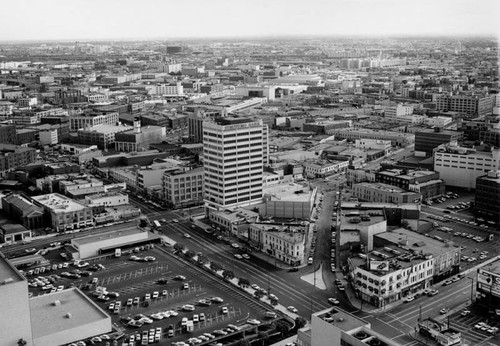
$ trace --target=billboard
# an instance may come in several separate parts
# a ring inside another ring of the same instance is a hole
[[[389,261],[370,260],[369,263],[369,270],[374,271],[389,271]]]
[[[478,288],[484,293],[490,293],[496,297],[500,297],[500,274],[488,271],[483,269],[479,269],[477,279],[478,284]]]

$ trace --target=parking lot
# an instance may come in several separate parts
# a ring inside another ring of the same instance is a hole
[[[445,242],[461,247],[461,270],[477,264],[490,258],[498,255],[498,250],[500,246],[500,240],[497,235],[493,235],[490,241],[490,232],[484,230],[476,229],[469,227],[458,226],[451,223],[441,222],[437,221],[437,226],[428,231],[425,231],[425,235],[436,239]]]
[[[497,335],[498,331],[498,327],[500,327],[500,322],[496,321],[492,321],[482,317],[480,311],[464,309],[449,316],[450,326],[457,328],[461,331],[463,342],[472,345],[476,345],[483,344],[483,342],[488,341],[492,342],[492,344],[497,344],[500,340],[500,335]]]
[[[253,298],[244,294],[232,286],[194,266],[187,265],[176,257],[154,247],[134,254],[140,260],[130,260],[131,255],[85,261],[80,263],[80,269],[72,263],[62,261],[58,249],[46,255],[51,259],[50,267],[61,264],[56,270],[46,270],[42,273],[28,275],[26,270],[30,293],[34,295],[45,294],[73,286],[82,289],[86,293],[103,309],[111,315],[114,327],[125,334],[120,341],[120,345],[139,345],[157,342],[164,344],[196,338],[192,343],[214,342],[221,338],[226,338],[233,334],[236,339],[240,333],[239,328],[254,330],[265,328],[264,324],[267,307]],[[105,344],[105,339],[101,342],[96,338],[94,344]]]

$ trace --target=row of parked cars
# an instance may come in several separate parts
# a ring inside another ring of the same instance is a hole
[[[499,328],[498,327],[494,327],[489,325],[485,322],[479,322],[478,324],[474,325],[474,328],[478,330],[487,332],[487,333],[492,335],[496,334],[499,330]]]

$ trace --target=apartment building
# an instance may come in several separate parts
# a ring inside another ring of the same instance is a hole
[[[203,203],[204,177],[204,167],[199,167],[191,169],[182,167],[174,170],[168,170],[163,173],[162,185],[163,191],[164,201],[176,207],[181,207],[191,205],[195,205]]]
[[[443,144],[437,148],[434,154],[434,170],[440,173],[440,177],[448,185],[470,189],[476,188],[476,179],[489,171],[500,169],[500,149],[487,146],[479,146],[475,148],[470,148],[462,147],[456,144]]]
[[[58,232],[59,232],[92,226],[94,223],[92,213],[92,209],[89,207],[74,201],[70,198],[57,193],[52,193],[33,197],[35,203],[44,208],[49,217],[51,228]]]
[[[218,118],[213,121],[208,121],[203,124],[203,152],[205,172],[205,201],[207,208],[212,209],[250,205],[262,200],[263,157],[264,153],[263,145],[265,133],[262,120],[254,120],[246,118]]]

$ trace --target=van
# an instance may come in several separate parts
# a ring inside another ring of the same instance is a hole
[[[275,312],[269,311],[265,313],[265,317],[271,319],[277,318],[277,313]]]

